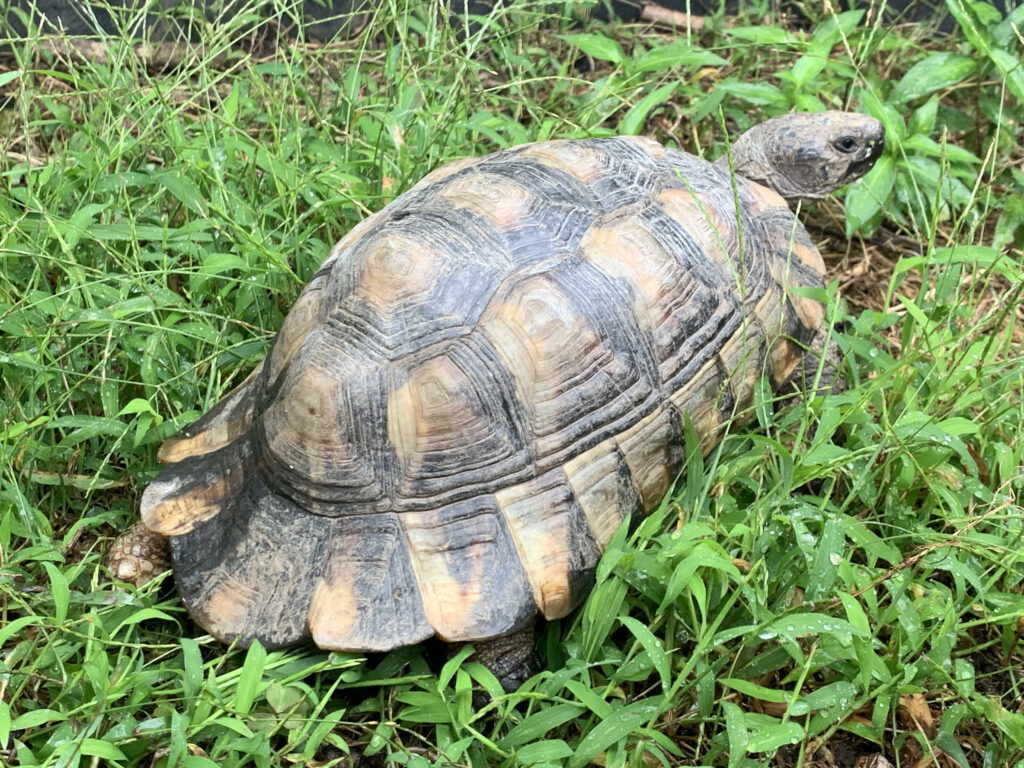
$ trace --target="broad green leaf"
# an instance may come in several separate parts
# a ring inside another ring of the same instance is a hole
[[[198,215],[205,216],[205,197],[190,177],[178,170],[170,170],[160,173],[155,177],[159,184],[184,205]]]
[[[896,86],[890,96],[891,102],[907,102],[959,83],[977,70],[977,62],[974,58],[950,52],[942,52],[930,56],[911,67]]]
[[[214,761],[208,757],[200,755],[186,754],[178,764],[183,768],[222,768],[222,764]]]
[[[549,762],[569,757],[573,754],[573,750],[564,740],[556,739],[535,742],[524,746],[517,750],[516,757],[520,763],[528,765],[543,762]]]
[[[69,248],[74,248],[80,240],[91,228],[97,215],[105,210],[109,204],[102,204],[92,203],[82,206],[74,212],[69,220],[65,222],[61,235]]]
[[[284,685],[276,681],[270,683],[267,687],[264,694],[267,702],[272,710],[277,713],[285,713],[300,705],[304,700],[306,695],[302,688],[294,685]]]
[[[810,569],[808,576],[807,598],[812,600],[828,595],[835,581],[839,566],[843,561],[845,539],[841,522],[837,518],[829,517],[825,522]]]
[[[465,645],[451,658],[447,660],[440,673],[438,679],[438,686],[439,690],[446,688],[457,670],[468,657],[472,654],[473,650],[471,646]]]
[[[805,453],[801,459],[802,464],[808,466],[831,466],[845,459],[850,454],[849,450],[829,442],[822,442],[813,446],[810,450]]]
[[[938,423],[937,426],[941,431],[949,435],[958,436],[969,434],[978,434],[980,430],[979,425],[974,421],[961,417],[950,417]]]
[[[54,563],[44,562],[43,564],[48,574],[55,611],[55,624],[59,627],[66,621],[70,597],[70,589],[67,579],[61,570]]]
[[[568,765],[575,767],[586,765],[596,756],[618,742],[626,738],[642,725],[653,719],[659,711],[659,707],[651,698],[634,702],[612,712],[600,721],[580,742]]]
[[[577,680],[567,680],[564,686],[575,695],[579,701],[583,704],[599,718],[604,718],[610,716],[613,710],[612,705],[599,694],[586,685],[584,682]]]
[[[681,39],[648,50],[633,64],[632,69],[638,72],[665,71],[680,68],[691,71],[705,67],[721,67],[728,66],[729,61],[715,54],[696,47],[690,42]]]
[[[962,0],[947,0],[947,6],[972,46],[994,63],[1004,77],[1005,84],[1020,104],[1024,104],[1024,71],[1021,67],[1021,62],[1009,52],[993,46],[994,40],[990,38],[989,31],[981,28],[975,15],[980,9],[994,10],[990,3],[966,3]]]
[[[876,118],[884,125],[887,142],[898,143],[908,135],[904,115],[896,106],[882,101],[874,92],[868,89],[864,89],[858,93],[866,112]]]
[[[983,268],[993,268],[1009,280],[1015,283],[1023,278],[1019,265],[1000,250],[990,246],[964,244],[934,249],[932,257],[933,262],[941,264],[963,264]]]
[[[786,745],[797,744],[805,737],[804,729],[794,721],[783,722],[771,717],[754,713],[748,713],[746,722],[749,736],[747,747],[748,752],[756,753],[774,750]]]
[[[79,747],[81,754],[98,757],[110,761],[126,761],[128,758],[120,749],[113,744],[99,739],[91,738],[86,738],[81,741]]]
[[[44,708],[25,712],[14,719],[10,726],[10,731],[19,731],[37,727],[50,722],[64,721],[68,716],[64,713],[49,709]]]
[[[117,416],[142,413],[148,413],[157,416],[159,415],[148,400],[141,398],[134,398],[118,411]]]
[[[45,620],[41,617],[32,615],[17,618],[0,627],[0,647],[2,647],[7,643],[8,639],[23,631],[27,627],[35,625],[42,625]]]
[[[566,703],[558,703],[529,715],[513,728],[498,744],[503,748],[513,748],[533,741],[547,734],[556,728],[572,720],[579,718],[586,710],[582,707]]]
[[[791,639],[814,635],[831,635],[835,637],[842,643],[848,643],[853,636],[865,636],[866,634],[845,620],[821,614],[803,613],[797,613],[789,615],[782,616],[771,622],[761,634],[762,638],[772,634]]]
[[[745,82],[732,79],[723,82],[718,85],[718,89],[722,90],[735,97],[755,105],[775,105],[781,107],[786,106],[787,98],[778,87],[768,83]]]
[[[998,699],[993,697],[984,697],[982,701],[982,708],[988,721],[994,724],[1004,735],[1008,736],[1017,747],[1024,748],[1024,715],[1006,709]]]
[[[728,28],[724,30],[726,36],[735,37],[761,45],[788,44],[795,44],[799,41],[793,34],[779,25],[770,26],[756,26]]]
[[[938,158],[947,158],[953,162],[968,165],[980,165],[982,161],[976,155],[961,147],[947,142],[941,143],[921,134],[914,134],[904,140],[903,145],[904,150],[927,155]]]
[[[447,704],[438,693],[426,691],[409,691],[400,694],[396,697],[399,701],[410,705],[402,711],[402,719],[410,722],[432,724],[450,723],[453,719]]]
[[[245,260],[234,254],[228,253],[212,253],[204,256],[199,271],[202,274],[216,275],[235,270],[244,270],[248,269],[248,265]]]
[[[0,73],[0,88],[3,87],[17,79],[23,75],[23,71],[19,69],[15,69],[6,72]]]
[[[785,703],[791,698],[792,692],[787,690],[768,688],[744,679],[736,678],[720,678],[717,683],[755,699],[777,703]]]
[[[843,604],[846,611],[848,621],[858,630],[866,636],[870,634],[870,626],[868,618],[856,597],[845,592],[839,592],[838,597]]]
[[[883,155],[877,162],[874,168],[856,184],[851,186],[846,196],[845,205],[847,237],[850,237],[876,215],[889,201],[896,178],[895,164],[891,156]]]
[[[182,650],[182,661],[183,665],[182,680],[184,697],[186,701],[192,700],[198,695],[203,683],[203,665],[201,653],[198,644],[193,638],[183,637],[179,640]]]
[[[814,31],[811,39],[812,47],[817,48],[829,49],[838,44],[855,30],[865,15],[865,10],[851,10],[827,16]]]
[[[849,681],[840,680],[807,693],[800,697],[799,701],[791,708],[789,714],[793,716],[806,714],[814,711],[839,708],[848,710],[854,701],[856,694],[856,689]]]
[[[993,246],[1001,251],[1018,240],[1019,234],[1024,228],[1024,197],[1016,196],[1005,200],[1003,207],[998,216],[993,237]]]
[[[1010,52],[999,49],[991,49],[989,53],[990,58],[996,65],[1005,79],[1005,83],[1007,87],[1021,105],[1024,105],[1024,61],[1013,56]]]
[[[152,608],[143,608],[133,613],[127,617],[119,624],[111,634],[115,635],[125,627],[135,625],[144,621],[153,619],[172,622],[175,620],[172,616],[158,609]]]
[[[596,59],[607,61],[620,65],[625,59],[625,55],[621,46],[617,41],[600,34],[592,33],[576,33],[578,34],[558,35],[561,39],[576,47],[583,53]]]
[[[828,63],[828,59],[826,55],[806,54],[797,59],[790,70],[794,83],[798,89],[802,89],[810,82],[819,75]]]
[[[660,679],[664,690],[668,692],[671,682],[670,661],[667,653],[659,640],[646,625],[634,618],[627,616],[621,616],[620,620],[630,631],[647,653]]]
[[[933,95],[912,113],[909,123],[908,128],[912,136],[916,134],[929,135],[934,131],[937,117],[939,102],[938,96]]]
[[[249,712],[259,690],[267,655],[266,651],[258,640],[253,640],[247,652],[240,675],[234,699],[234,707],[236,711],[243,714]]]
[[[726,733],[729,745],[728,756],[728,763],[731,768],[739,765],[748,751],[749,737],[745,714],[741,708],[731,701],[723,700],[721,706],[725,717]]]
[[[641,132],[652,109],[669,98],[676,88],[676,83],[666,83],[648,94],[639,102],[630,108],[619,123],[619,132],[623,135],[634,135]]]

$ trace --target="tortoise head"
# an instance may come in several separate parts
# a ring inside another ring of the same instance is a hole
[[[855,180],[871,169],[884,150],[885,140],[884,130],[880,122],[866,115],[837,111],[829,111],[822,113],[795,113],[774,118],[754,126],[736,140],[730,150],[735,174],[773,189],[790,202],[823,198],[839,187]],[[728,168],[728,156],[717,161],[721,167]]]

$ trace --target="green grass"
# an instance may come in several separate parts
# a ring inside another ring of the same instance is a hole
[[[1024,521],[1021,510],[1024,398],[1022,331],[1024,12],[1004,22],[985,4],[949,0],[961,30],[944,39],[848,13],[823,17],[802,30],[760,26],[761,5],[739,18],[714,17],[702,34],[574,24],[527,3],[454,31],[415,3],[385,0],[362,36],[348,43],[258,54],[242,26],[205,30],[201,52],[162,72],[149,72],[127,44],[111,39],[106,61],[58,61],[30,39],[13,39],[0,78],[0,764],[66,766],[410,765],[829,766],[822,744],[883,753],[897,765],[1024,766]],[[480,666],[430,647],[402,649],[382,656],[223,648],[190,623],[167,579],[132,593],[109,584],[100,560],[111,538],[135,518],[139,494],[158,469],[154,448],[243,379],[261,357],[299,290],[343,232],[445,161],[536,139],[640,132],[714,157],[730,131],[787,110],[849,107],[872,113],[886,123],[890,148],[874,173],[844,196],[852,259],[895,264],[868,270],[875,306],[846,304],[831,291],[830,311],[849,362],[850,390],[793,407],[760,396],[754,422],[734,429],[713,453],[692,460],[669,499],[630,535],[621,530],[603,558],[594,591],[582,609],[539,634],[546,670],[517,691],[474,711],[473,688],[495,684]],[[275,41],[276,28],[249,14],[257,33]]]

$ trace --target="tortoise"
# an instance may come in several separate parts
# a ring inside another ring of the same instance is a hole
[[[532,646],[534,621],[566,616],[587,595],[600,554],[622,522],[657,506],[684,463],[684,425],[690,421],[708,451],[726,424],[750,409],[756,379],[766,374],[778,388],[798,369],[806,349],[822,343],[823,306],[795,288],[823,285],[824,261],[786,202],[820,198],[867,172],[884,149],[884,130],[875,119],[850,112],[784,115],[752,127],[715,163],[633,136],[540,142],[446,164],[356,227],[337,244],[290,311],[264,360],[238,389],[159,449],[165,467],[143,493],[140,524],[117,540],[107,561],[116,579],[140,582],[166,566],[166,536],[179,592],[194,620],[219,640],[276,647],[309,641],[324,649],[379,652],[437,637],[449,643],[471,642],[508,691],[537,668]]]

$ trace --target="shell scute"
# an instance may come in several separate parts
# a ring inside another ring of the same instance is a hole
[[[400,474],[396,489],[397,506],[402,509],[441,504],[454,490],[466,496],[476,489],[482,492],[529,476],[533,458],[524,406],[516,396],[512,382],[506,377],[493,349],[478,335],[459,344],[448,345],[441,353],[412,363],[405,369],[402,381],[388,399],[387,435],[395,451]]]
[[[528,482],[504,489],[495,494],[496,501],[503,514],[514,541],[536,604],[542,615],[549,619],[564,617],[580,602],[590,585],[601,551],[564,472],[559,468]]]
[[[652,408],[657,395],[657,367],[651,357],[651,346],[609,279],[581,260],[569,268],[527,278],[494,303],[481,320],[481,329],[494,346],[514,380],[518,399],[527,409],[538,473],[557,465],[581,443],[594,444],[620,428],[622,422],[631,420],[637,410]]]
[[[483,310],[492,292],[510,268],[500,242],[491,229],[468,209],[449,209],[449,213],[396,209],[389,220],[357,241],[333,266],[323,301],[329,309],[327,325],[352,345],[371,350],[373,355],[384,360],[396,360],[427,345],[463,335]]]
[[[342,517],[337,522],[326,557],[326,568],[313,593],[309,616],[310,631],[315,645],[325,649],[386,651],[398,644],[415,644],[433,635],[433,629],[427,622],[419,589],[397,515],[390,513]]]
[[[316,517],[317,525],[310,525],[311,515],[268,487],[260,473],[249,473],[237,492],[225,500],[218,515],[171,539],[176,583],[194,620],[220,640],[245,645],[255,638],[268,647],[280,647],[306,641],[310,636],[307,618],[315,585],[322,574],[336,521]]]
[[[322,325],[313,330],[271,393],[254,431],[257,438],[257,459],[263,474],[277,492],[314,513],[333,516],[381,511],[391,508],[396,471],[394,452],[385,437],[389,370],[353,350],[337,344],[334,335]]]
[[[599,547],[603,550],[621,524],[629,515],[642,513],[643,507],[641,496],[634,483],[633,476],[624,456],[613,439],[609,439],[565,463],[564,472]]]
[[[481,496],[436,509],[420,512],[404,512],[399,517],[422,598],[425,616],[437,635],[448,642],[485,638],[511,633],[528,625],[534,617],[536,610],[514,543],[494,496]]]

